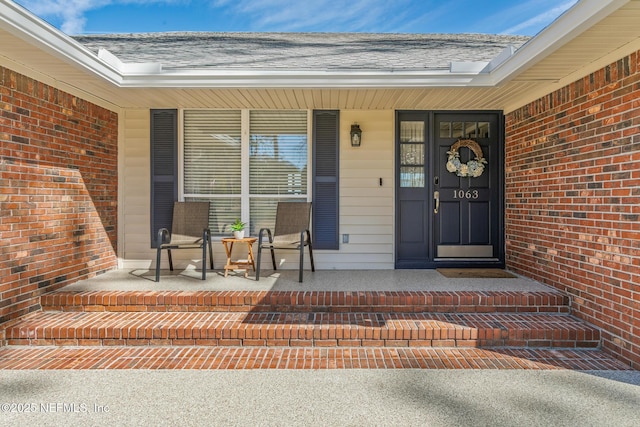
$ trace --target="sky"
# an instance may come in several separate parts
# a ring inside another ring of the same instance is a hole
[[[283,0],[13,0],[33,13],[69,35],[107,33],[128,33],[184,31],[243,32],[362,32],[385,33],[475,33],[535,35],[578,1],[576,0]]]

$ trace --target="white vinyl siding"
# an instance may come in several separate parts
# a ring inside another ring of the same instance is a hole
[[[149,233],[150,219],[150,151],[149,147],[150,135],[150,115],[149,110],[128,109],[124,111],[119,118],[122,122],[122,130],[120,148],[122,152],[123,163],[120,168],[122,192],[119,196],[119,206],[123,220],[123,224],[119,224],[119,234],[118,238],[121,251],[118,255],[123,266],[131,268],[148,268],[153,254],[150,250]]]
[[[394,111],[341,110],[340,115],[340,220],[340,239],[345,234],[349,234],[349,243],[340,243],[339,251],[319,251],[315,257],[320,268],[351,269],[394,269],[394,263],[394,146]],[[362,145],[358,147],[351,147],[349,138],[350,124],[358,121],[362,131]]]

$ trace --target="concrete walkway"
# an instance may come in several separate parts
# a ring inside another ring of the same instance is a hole
[[[326,371],[311,370],[203,371],[0,371],[0,425],[25,426],[208,426],[540,426],[637,426],[640,419],[640,372],[514,371],[493,370],[473,371],[429,371],[404,369],[395,371],[367,370]]]

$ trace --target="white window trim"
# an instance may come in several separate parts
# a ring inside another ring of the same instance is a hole
[[[241,221],[245,222],[250,229],[250,196],[249,192],[250,186],[249,180],[250,146],[250,110],[243,109],[241,112]]]

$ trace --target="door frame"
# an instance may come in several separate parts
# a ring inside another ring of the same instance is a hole
[[[420,269],[476,267],[481,268],[505,268],[505,243],[506,239],[504,226],[505,222],[505,177],[504,173],[505,153],[505,122],[503,110],[396,110],[394,117],[394,182],[394,264],[396,269]],[[426,133],[425,162],[428,166],[425,176],[425,190],[427,194],[427,212],[433,212],[435,205],[433,196],[435,189],[433,178],[437,159],[435,153],[435,117],[440,114],[457,115],[491,114],[496,116],[498,126],[497,133],[497,167],[498,215],[497,225],[498,229],[497,258],[450,258],[444,259],[436,257],[437,251],[434,226],[435,222],[433,214],[427,222],[427,230],[429,242],[428,253],[428,259],[422,262],[403,261],[398,259],[398,251],[400,235],[400,200],[399,183],[400,160],[399,149],[400,117],[402,115],[424,115],[427,129]]]

